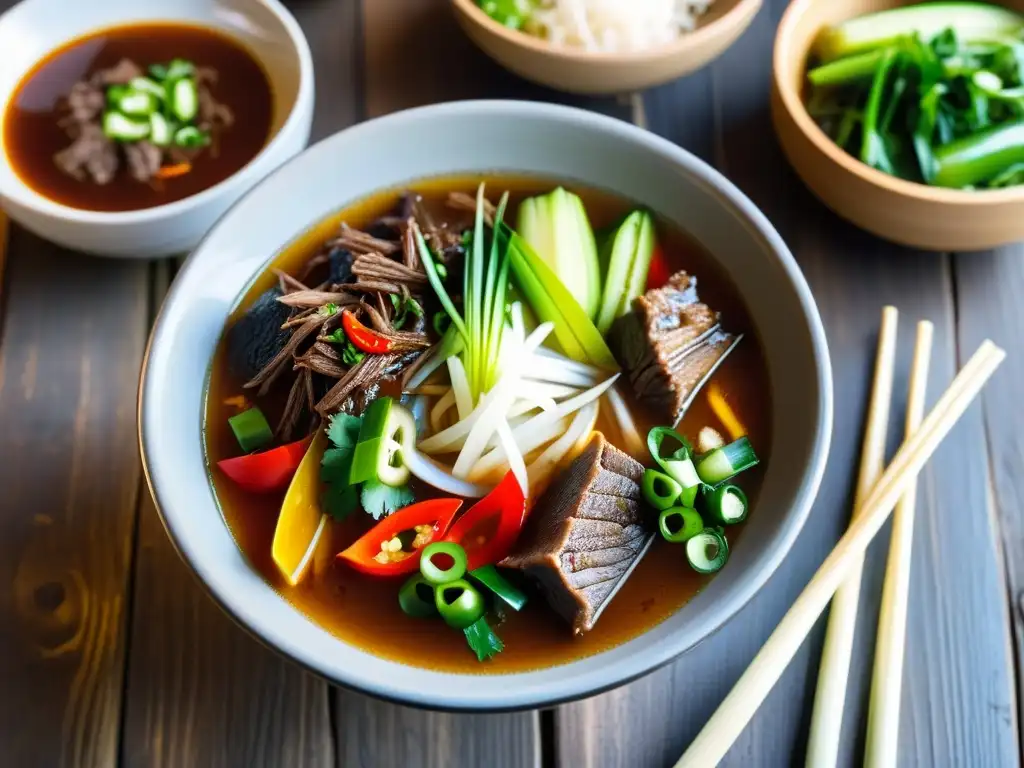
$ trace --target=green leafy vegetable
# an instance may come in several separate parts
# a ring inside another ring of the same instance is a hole
[[[415,501],[415,496],[408,486],[393,487],[375,480],[368,480],[362,484],[360,494],[360,502],[363,509],[375,519],[379,520],[401,508],[407,506]]]
[[[808,111],[838,145],[870,166],[898,178],[952,188],[973,189],[1002,187],[1024,182],[1024,17],[1001,8],[974,3],[932,3],[863,16],[822,33],[815,47],[821,64],[809,71]]]
[[[488,623],[486,617],[481,617],[463,630],[469,647],[476,655],[479,661],[486,661],[499,653],[504,649],[504,645],[500,638],[496,635]]]

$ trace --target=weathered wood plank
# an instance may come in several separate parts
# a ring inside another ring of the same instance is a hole
[[[123,765],[144,767],[207,766],[285,766],[326,768],[335,764],[330,725],[327,685],[270,651],[232,622],[202,589],[172,547],[159,520],[147,488],[143,488],[144,502],[140,511],[122,749]]]
[[[375,768],[379,766],[414,766],[418,768],[448,768],[452,766],[491,766],[515,768],[528,768],[541,765],[541,747],[536,714],[469,715],[432,712],[394,705],[337,688],[338,703],[335,722],[339,765],[354,768]]]
[[[328,685],[265,648],[230,621],[210,599],[173,550],[149,498],[148,490],[144,490],[145,502],[140,513],[122,755],[127,765],[150,766],[327,766],[335,764]],[[359,0],[309,0],[291,7],[310,42],[318,81],[313,141],[353,123],[359,117]],[[168,281],[158,277],[156,291],[162,295]]]
[[[828,333],[835,377],[836,421],[828,470],[813,514],[789,557],[760,595],[729,625],[674,665],[626,688],[559,710],[557,743],[563,764],[601,766],[663,765],[678,756],[714,710],[847,525],[880,308],[888,302],[900,306],[902,347],[896,385],[901,412],[914,320],[924,316],[936,322],[936,349],[930,385],[932,401],[948,382],[956,364],[954,315],[948,259],[886,245],[846,225],[815,202],[786,167],[773,139],[767,108],[770,53],[775,24],[785,4],[780,0],[759,17],[738,44],[710,68],[712,99],[700,101],[700,82],[686,81],[670,87],[691,92],[685,105],[657,91],[646,98],[649,127],[710,158],[762,207],[787,239],[816,293]],[[905,687],[900,750],[900,765],[1016,764],[1017,754],[1012,730],[991,712],[1011,705],[1002,590],[987,522],[964,526],[964,511],[984,508],[986,469],[978,409],[964,419],[924,473],[920,495]],[[823,629],[821,624],[725,760],[727,765],[788,765],[802,762]],[[871,549],[865,574],[841,757],[844,766],[860,760],[872,651],[888,532]],[[717,124],[713,141],[693,125]],[[894,444],[901,429],[895,419],[891,432]],[[950,567],[954,563],[971,562],[970,570]]]
[[[6,269],[3,329],[0,339],[0,483],[0,580],[7,586],[0,601],[0,740],[4,745],[4,761],[12,765],[107,766],[115,763],[121,700],[124,656],[123,630],[133,526],[140,475],[136,446],[135,399],[137,374],[143,352],[147,314],[147,265],[95,259],[67,252],[14,227]]]
[[[983,396],[983,408],[991,475],[989,511],[999,536],[1006,577],[1007,601],[1013,631],[1011,651],[1015,656],[1017,677],[1015,711],[995,710],[992,717],[1009,718],[1015,727],[1018,742],[1024,732],[1024,715],[1021,704],[1024,693],[1024,479],[1020,470],[1024,465],[1024,417],[1020,405],[1024,373],[1024,310],[1020,298],[1024,289],[1024,244],[981,254],[959,254],[954,259],[954,272],[959,311],[959,337],[962,354],[968,353],[984,338],[991,337],[1008,350],[1009,356],[998,375],[987,387]],[[980,508],[972,510],[972,522],[979,525],[982,516]]]

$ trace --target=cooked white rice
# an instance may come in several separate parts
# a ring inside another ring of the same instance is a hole
[[[594,51],[621,52],[647,49],[673,41],[681,35],[694,29],[698,17],[705,12],[714,0],[537,0],[526,31],[545,38],[553,44],[578,47]],[[519,0],[525,6],[530,6],[530,0]]]

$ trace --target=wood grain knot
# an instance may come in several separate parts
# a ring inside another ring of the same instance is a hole
[[[29,652],[43,658],[51,658],[76,651],[81,644],[88,611],[89,591],[81,572],[77,568],[67,567],[70,558],[61,555],[55,540],[56,533],[48,516],[37,516],[31,540],[23,553],[16,570],[13,583],[15,615]]]

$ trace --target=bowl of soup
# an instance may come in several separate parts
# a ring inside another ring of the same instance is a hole
[[[70,5],[54,0],[26,0],[0,17],[0,45],[6,60],[0,76],[0,202],[15,222],[67,248],[111,256],[149,258],[187,253],[225,210],[257,181],[300,150],[308,141],[313,105],[313,74],[309,48],[294,18],[275,0],[255,2],[180,0],[169,2],[112,0]]]
[[[541,706],[610,688],[666,663],[716,630],[758,590],[787,553],[806,518],[825,464],[832,409],[829,355],[815,304],[791,255],[763,215],[721,175],[683,149],[630,125],[576,109],[524,102],[462,102],[406,111],[346,130],[308,150],[263,181],[218,223],[181,270],[155,325],[139,391],[140,442],[151,490],[173,542],[221,607],[267,644],[336,683],[398,701],[438,708],[488,710]]]

